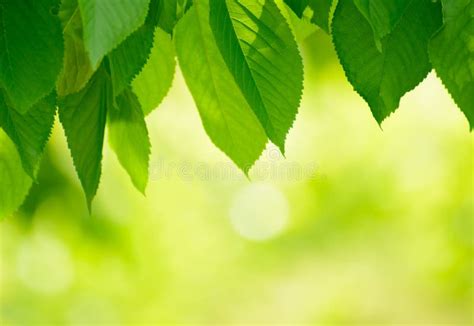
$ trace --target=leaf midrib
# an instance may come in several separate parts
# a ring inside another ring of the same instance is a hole
[[[263,112],[265,115],[268,126],[272,132],[271,138],[273,138],[274,131],[274,127],[269,117],[268,110],[264,101],[260,90],[255,79],[255,76],[245,55],[242,46],[241,41],[237,34],[235,30],[234,19],[230,16],[230,12],[227,5],[227,0],[219,0],[224,2],[224,5],[228,14],[228,16],[232,26],[232,31],[236,38],[237,39],[238,47],[243,58],[243,60],[251,76],[251,80],[257,92],[258,98],[264,110]],[[243,10],[247,9],[240,2],[236,1],[236,2]],[[270,137],[266,129],[267,127],[266,125],[264,129],[266,134]],[[262,9],[263,7],[265,5],[262,5]]]

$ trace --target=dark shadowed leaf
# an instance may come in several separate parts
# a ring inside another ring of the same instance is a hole
[[[398,108],[401,97],[420,83],[427,75],[431,69],[427,49],[430,38],[441,25],[441,7],[439,3],[434,3],[430,0],[412,1],[393,31],[384,37],[381,42],[381,50],[376,44],[371,26],[357,8],[352,0],[340,0],[336,9],[332,28],[334,43],[341,63],[348,79],[357,91],[368,103],[376,120],[380,123],[388,116]]]
[[[78,93],[66,97],[61,100],[59,104],[59,116],[65,132],[75,167],[84,190],[89,208],[98,188],[101,174],[101,168],[102,152],[107,112],[113,103],[112,89],[110,77],[102,66],[95,74],[86,87]]]
[[[23,166],[28,175],[34,178],[34,176],[43,153],[46,144],[49,138],[54,121],[56,110],[56,99],[54,93],[43,99],[33,106],[33,108],[24,114],[20,114],[9,105],[8,100],[0,90],[0,125],[14,142],[22,161]]]
[[[470,0],[444,0],[444,26],[431,41],[430,48],[430,57],[437,74],[441,79],[457,104],[464,113],[468,120],[472,130],[474,127],[474,1]]]
[[[49,94],[54,88],[63,63],[63,42],[60,19],[53,14],[54,9],[59,6],[59,0],[1,0],[0,5],[0,84],[6,90],[14,108],[23,113],[29,109],[42,98]]]

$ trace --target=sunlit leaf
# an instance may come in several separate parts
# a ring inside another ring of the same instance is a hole
[[[147,61],[150,55],[154,40],[154,32],[157,24],[158,8],[158,0],[154,0],[150,2],[150,9],[145,24],[132,34],[117,48],[110,53],[108,57],[109,59],[114,92],[114,96],[118,96],[125,89],[129,86],[132,81],[140,72]]]
[[[204,126],[209,136],[217,147],[229,156],[243,171],[247,172],[260,155],[264,148],[267,140],[263,129],[228,69],[214,41],[209,22],[209,0],[201,0],[194,5],[176,27],[175,40],[177,55],[181,69],[198,108]]]
[[[273,0],[263,2],[251,0],[210,0],[210,16],[211,24],[218,46],[229,69],[246,99],[263,126],[269,139],[274,143],[284,152],[286,136],[295,119],[300,102],[302,92],[303,72],[302,62],[295,39],[285,19],[280,12]]]
[[[22,167],[21,160],[14,144],[1,128],[0,130],[0,220],[15,212],[22,203],[28,192],[32,184],[32,180],[26,173]]]
[[[158,107],[168,92],[172,84],[175,72],[176,64],[174,46],[170,36],[158,27],[155,31],[153,48],[146,64],[140,73],[135,79],[132,84],[133,90],[137,96],[141,105],[143,112],[147,115]]]
[[[110,145],[115,152],[121,164],[127,171],[131,178],[134,185],[140,192],[144,193],[148,182],[148,176],[150,149],[151,145],[148,137],[148,133],[144,118],[144,114],[136,97],[129,87],[116,100],[116,105],[108,110],[108,125]]]

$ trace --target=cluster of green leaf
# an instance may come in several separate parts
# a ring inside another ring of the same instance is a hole
[[[15,173],[26,173],[33,181],[57,112],[66,135],[70,151],[89,206],[99,187],[104,136],[107,125],[110,144],[138,190],[144,192],[147,186],[150,145],[145,117],[160,104],[172,83],[175,67],[175,56],[198,109],[205,129],[214,144],[225,152],[246,174],[270,140],[284,152],[286,136],[297,114],[303,87],[303,64],[288,16],[293,15],[316,25],[332,36],[337,53],[348,79],[358,93],[367,101],[376,120],[380,123],[398,108],[401,97],[420,83],[433,68],[471,124],[474,125],[474,1],[468,0],[123,0],[0,0],[0,125],[16,147],[22,172],[6,156],[8,144],[2,141],[0,183],[15,181]],[[8,205],[0,200],[0,210]]]

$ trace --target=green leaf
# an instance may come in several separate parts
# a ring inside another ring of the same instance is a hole
[[[153,44],[153,28],[148,28],[144,25],[139,30],[135,32],[129,37],[116,49],[109,55],[112,81],[113,82],[114,96],[117,96],[122,93],[140,71],[147,61],[149,55]]]
[[[57,76],[61,69],[63,61],[63,43],[61,25],[58,17],[53,15],[52,11],[59,5],[59,0],[1,0],[0,5],[0,83],[7,92],[13,106],[20,112],[24,113],[39,100],[49,94],[55,87]]]
[[[305,14],[306,10],[310,9],[312,12],[311,22],[312,22],[321,28],[328,33],[330,25],[330,16],[333,0],[285,0],[285,3],[296,13],[298,17],[302,18]]]
[[[216,146],[225,153],[246,173],[258,158],[265,147],[267,140],[263,129],[228,69],[215,43],[209,23],[209,0],[201,0],[192,7],[176,27],[175,36],[175,44],[180,67],[198,108],[202,121],[207,133]]]
[[[121,164],[126,170],[130,176],[135,187],[144,194],[148,181],[148,176],[150,149],[151,145],[149,140],[147,128],[144,118],[144,115],[139,102],[132,90],[128,88],[118,97],[116,106],[108,111],[108,119],[109,141],[112,148],[115,152]]]
[[[318,31],[318,27],[309,20],[311,19],[304,15],[300,17],[286,4],[280,0],[275,0],[275,2],[279,8],[280,11],[287,21],[293,33],[298,44],[303,42],[311,35]]]
[[[437,74],[441,79],[457,104],[464,113],[469,122],[471,130],[474,128],[474,1],[470,0],[446,0],[443,2],[444,8],[444,26],[433,38],[430,44],[430,57]]]
[[[413,0],[377,0],[373,1],[369,0],[354,0],[355,5],[367,20],[372,27],[376,41],[380,43],[380,40],[391,32],[398,22]]]
[[[302,18],[304,14],[305,11],[309,5],[310,0],[284,0],[284,1],[294,12],[298,17]]]
[[[313,10],[313,15],[311,21],[318,26],[328,33],[329,33],[330,29],[330,20],[331,8],[334,1],[332,0],[310,0],[309,3],[310,8]]]
[[[141,105],[143,112],[147,115],[157,108],[168,92],[173,82],[176,65],[174,47],[171,36],[158,27],[155,31],[154,40],[154,44],[149,59],[141,72],[135,79],[132,84],[133,90],[137,96]]]
[[[150,0],[78,0],[83,22],[84,30],[84,41],[92,64],[95,68],[106,54],[115,48],[144,23],[147,15]]]
[[[43,153],[44,148],[49,138],[54,121],[56,110],[55,95],[51,94],[36,104],[33,108],[23,115],[11,108],[3,93],[0,90],[0,125],[14,142],[22,161],[23,166],[28,175],[33,179]]]
[[[83,90],[78,93],[70,95],[62,99],[59,104],[59,116],[65,132],[75,167],[77,172],[86,196],[89,209],[98,187],[101,173],[101,166],[104,132],[107,112],[113,101],[112,91],[110,79],[104,67],[101,67],[95,74]]]
[[[370,25],[351,0],[340,0],[335,12],[332,28],[334,42],[338,55],[347,77],[356,90],[368,103],[376,120],[380,123],[389,115],[396,110],[403,95],[414,88],[424,79],[431,69],[427,51],[429,39],[441,24],[441,7],[439,3],[434,3],[430,0],[412,1],[391,33],[384,37],[381,41],[381,50],[380,52],[373,37],[373,33]]]
[[[157,23],[157,12],[158,4],[155,0],[150,3],[150,9],[145,24],[131,35],[117,48],[108,55],[109,59],[114,92],[114,96],[117,96],[128,87],[134,78],[139,74],[149,57],[153,45],[155,28]]]
[[[300,102],[302,92],[303,72],[302,61],[293,35],[285,19],[280,12],[273,0],[266,1],[244,0],[211,0],[210,15],[211,24],[217,44],[228,67],[248,102],[262,124],[269,139],[274,143],[284,152],[286,136],[295,119]]]
[[[94,69],[87,53],[83,39],[83,29],[81,15],[78,5],[77,0],[63,0],[60,7],[59,16],[61,20],[63,29],[65,50],[64,57],[64,62],[62,70],[57,82],[57,91],[59,96],[64,96],[78,92],[85,86],[94,73]]]
[[[159,5],[159,20],[158,24],[163,30],[172,35],[174,27],[177,23],[185,13],[191,6],[194,0],[160,0]]]
[[[11,139],[0,128],[0,220],[14,213],[23,202],[32,184],[32,180],[25,172],[22,167],[22,164],[18,153]]]

